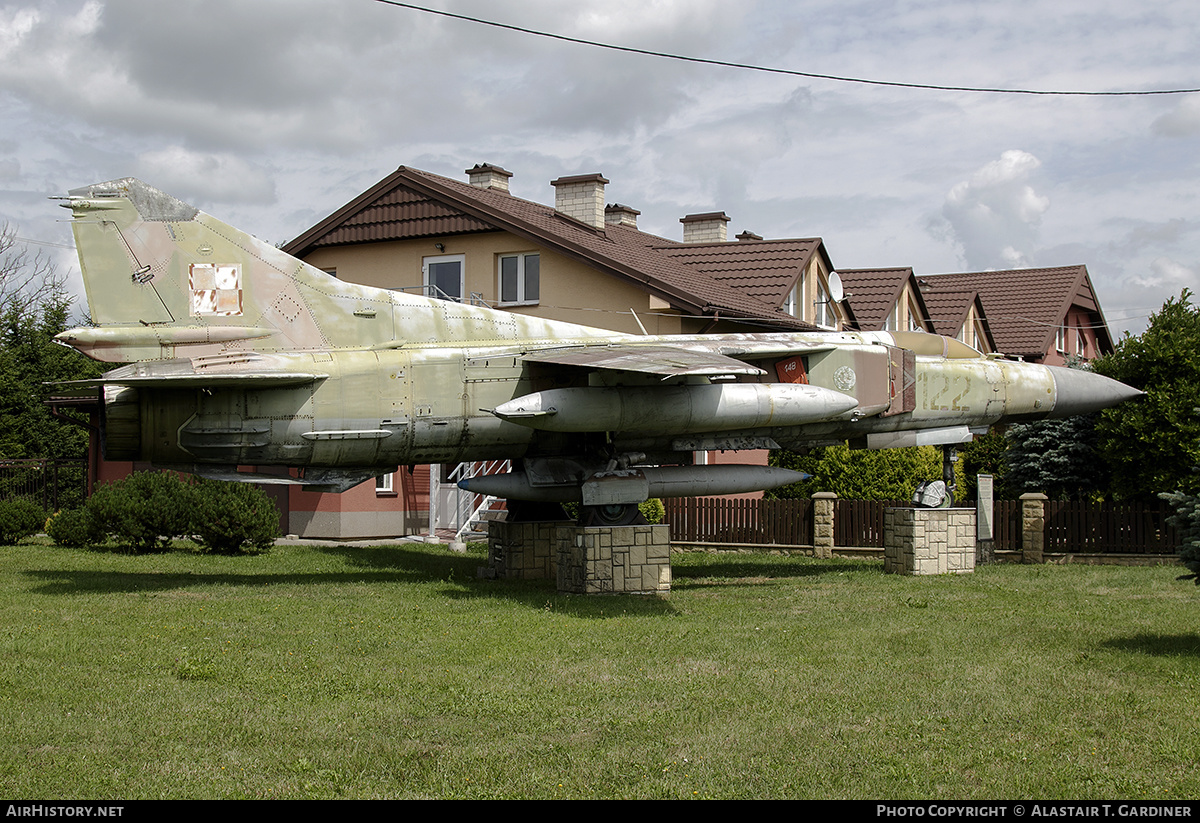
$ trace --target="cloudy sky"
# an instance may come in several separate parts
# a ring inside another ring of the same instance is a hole
[[[637,207],[642,229],[678,240],[684,214],[721,209],[731,216],[731,234],[747,229],[767,237],[821,236],[839,269],[912,265],[917,274],[1086,263],[1113,331],[1139,331],[1167,297],[1200,286],[1200,94],[1108,97],[1033,96],[889,88],[694,64],[567,43],[362,0],[0,0],[0,216],[71,268],[70,233],[50,197],[84,184],[133,175],[273,243],[289,240],[402,164],[465,180],[464,169],[486,161],[513,171],[512,191],[522,197],[551,204],[550,179],[599,171],[609,179],[608,200]],[[1136,91],[1200,87],[1200,4],[1192,0],[887,0],[425,0],[430,7],[577,38],[738,63],[903,83],[1042,90]]]

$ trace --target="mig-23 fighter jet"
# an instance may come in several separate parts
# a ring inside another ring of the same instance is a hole
[[[794,482],[799,474],[765,466],[692,465],[697,450],[802,449],[846,440],[871,448],[963,443],[992,424],[1091,413],[1140,393],[1097,374],[984,355],[954,339],[925,333],[839,332],[638,336],[343,282],[136,179],[123,179],[74,189],[68,197],[93,326],[65,331],[56,339],[98,360],[125,364],[99,379],[105,455],[222,479],[278,482],[278,477],[237,471],[239,466],[292,466],[300,476],[283,480],[337,492],[403,465],[510,459],[516,471],[463,481],[467,490],[509,499],[510,504],[579,502],[592,523],[628,523],[646,498],[741,493]]]

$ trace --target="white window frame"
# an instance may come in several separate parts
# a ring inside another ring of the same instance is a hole
[[[1056,339],[1055,341],[1056,351],[1061,354],[1065,354],[1067,351],[1067,328],[1065,324],[1060,324],[1056,333]]]
[[[376,494],[394,494],[394,472],[390,472],[376,477],[375,488]]]
[[[526,305],[537,305],[540,301],[540,252],[522,252],[520,253],[502,254],[497,256],[496,272],[497,280],[497,304],[503,306]],[[503,268],[505,260],[517,260],[517,300],[505,300],[503,294]],[[538,293],[531,297],[527,294],[528,284],[526,267],[528,258],[538,258]]]
[[[911,300],[907,302],[908,326],[908,331],[921,332],[926,331],[923,325],[920,321],[920,315],[914,303]]]
[[[897,302],[889,313],[884,323],[884,331],[892,332],[899,331],[901,304]]]
[[[972,347],[981,352],[984,352],[985,348],[988,344],[984,326],[980,320],[977,319],[973,321],[973,338]]]
[[[466,296],[465,277],[465,255],[459,254],[457,255],[446,255],[423,257],[422,264],[423,284],[426,296],[434,297],[440,299],[450,299],[461,303]],[[441,293],[435,291],[431,277],[430,266],[436,264],[442,264],[456,262],[459,266],[459,295],[443,298]]]
[[[1076,344],[1075,351],[1077,358],[1086,359],[1086,338],[1082,328],[1076,328]]]
[[[838,322],[838,314],[831,296],[827,282],[824,278],[818,277],[817,281],[816,296],[813,308],[813,324],[826,329],[836,329]]]

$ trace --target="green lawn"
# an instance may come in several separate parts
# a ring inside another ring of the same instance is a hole
[[[738,554],[675,556],[675,588],[667,598],[559,596],[551,584],[477,580],[482,554],[452,555],[439,547],[338,548],[282,547],[267,556],[234,558],[179,554],[137,557],[24,545],[0,549],[0,795],[30,799],[446,797],[1194,798],[1200,795],[1200,737],[1194,702],[1200,690],[1200,588],[1175,580],[1176,568],[992,566],[966,576],[916,579],[884,575],[878,563]]]

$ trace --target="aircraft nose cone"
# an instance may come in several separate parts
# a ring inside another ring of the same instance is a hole
[[[1092,413],[1118,404],[1126,400],[1141,396],[1143,392],[1113,379],[1087,371],[1051,366],[1050,371],[1056,386],[1055,403],[1051,417],[1057,418]]]

